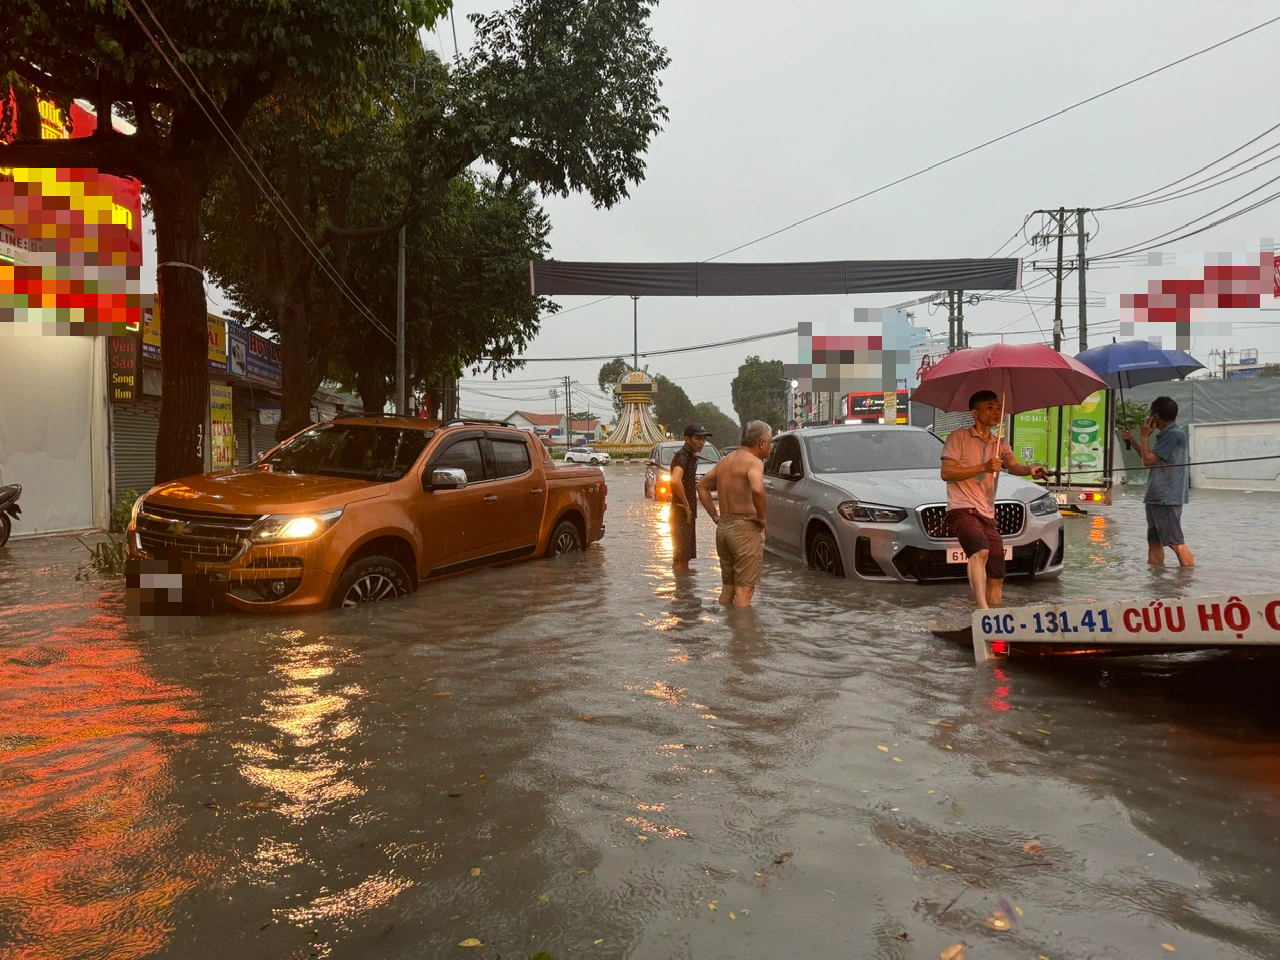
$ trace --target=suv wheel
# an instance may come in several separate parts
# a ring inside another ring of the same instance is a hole
[[[593,457],[590,461],[591,465],[599,465],[599,459],[595,457]]]
[[[332,607],[352,607],[365,603],[401,597],[410,592],[411,584],[408,574],[398,561],[384,556],[375,555],[364,557],[350,564],[340,579],[334,593]]]
[[[570,519],[559,522],[553,533],[549,553],[553,556],[559,556],[564,554],[581,552],[583,548],[582,537],[576,525]]]
[[[821,530],[815,534],[810,544],[808,552],[809,567],[840,577],[844,577],[844,571],[837,543],[832,535],[826,530]]]

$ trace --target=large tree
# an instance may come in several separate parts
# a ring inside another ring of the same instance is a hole
[[[789,381],[784,376],[785,366],[782,360],[765,361],[758,356],[749,356],[740,366],[731,386],[733,406],[743,427],[752,420],[760,420],[776,427],[785,426],[790,417],[790,411],[785,408],[789,393]]]
[[[694,406],[684,389],[660,373],[653,376],[657,391],[652,406],[654,418],[672,434],[677,437],[682,437],[685,426],[695,421]]]
[[[631,364],[620,358],[615,358],[603,364],[598,373],[598,385],[602,393],[611,398],[615,420],[621,416],[622,408],[622,401],[620,396],[614,392],[614,388],[622,376],[632,371]]]
[[[282,101],[307,104],[327,118],[343,117],[353,104],[369,101],[369,67],[418,44],[418,31],[448,8],[447,0],[399,0],[390,4],[363,0],[317,0],[307,4],[245,0],[149,0],[137,19],[121,0],[7,0],[0,43],[0,89],[12,84],[19,109],[17,129],[6,98],[0,122],[16,139],[0,148],[0,166],[87,167],[143,181],[155,217],[160,311],[163,319],[163,399],[156,455],[156,480],[162,481],[202,471],[197,441],[208,399],[206,312],[201,206],[211,180],[227,160],[229,145],[261,99],[274,92]],[[77,97],[93,103],[101,120],[92,138],[41,141],[35,108],[36,90],[66,107]],[[116,106],[136,125],[133,134],[116,133],[108,119]]]
[[[739,445],[741,438],[741,427],[714,403],[707,401],[695,404],[694,409],[694,420],[700,423],[713,434],[713,442],[720,448]]]
[[[649,19],[654,0],[613,0],[609,3],[556,0],[517,0],[510,8],[489,16],[473,15],[475,48],[448,67],[429,54],[408,65],[391,64],[373,79],[383,85],[373,116],[347,130],[318,108],[298,113],[265,101],[255,122],[261,159],[281,176],[304,229],[334,262],[334,270],[349,282],[352,244],[391,234],[444,204],[452,183],[480,161],[496,172],[496,190],[535,188],[544,193],[586,192],[598,207],[612,207],[643,177],[645,150],[667,114],[658,97],[658,75],[669,59],[651,37]],[[260,253],[253,300],[273,307],[261,321],[278,326],[285,350],[282,434],[307,424],[311,393],[327,369],[337,306],[332,288],[322,295],[310,289],[319,278],[310,255],[256,195],[242,187],[219,199],[239,204],[240,236]],[[490,371],[510,369],[500,352]],[[525,345],[518,336],[504,345],[513,349]],[[387,326],[395,313],[381,315]]]

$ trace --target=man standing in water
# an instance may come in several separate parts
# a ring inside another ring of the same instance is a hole
[[[1147,521],[1148,563],[1154,566],[1162,566],[1164,562],[1164,547],[1169,547],[1177,557],[1181,566],[1194,566],[1194,558],[1184,539],[1181,523],[1182,508],[1189,498],[1188,440],[1185,430],[1176,423],[1178,405],[1171,397],[1160,396],[1151,403],[1149,417],[1141,426],[1139,452],[1144,464],[1151,468],[1144,500]],[[1133,441],[1132,432],[1126,429],[1122,434],[1122,440]],[[1162,431],[1153,444],[1149,441],[1154,430]]]
[[[1005,573],[1004,545],[995,519],[995,497],[999,474],[1002,468],[1017,476],[1047,477],[1047,470],[1042,466],[1029,467],[1019,463],[1008,443],[993,436],[992,429],[1002,421],[1004,411],[1000,400],[993,391],[978,391],[971,396],[969,404],[974,421],[973,427],[957,429],[949,434],[941,454],[941,478],[947,482],[948,506],[946,521],[951,534],[958,539],[967,556],[969,582],[978,608],[998,607],[1002,601],[1002,590]]]
[[[669,521],[673,553],[673,571],[679,573],[689,571],[689,560],[696,558],[696,493],[698,456],[706,444],[706,439],[713,435],[698,424],[687,425],[684,434],[685,442],[683,447],[674,454],[671,464],[671,499]]]
[[[749,607],[760,577],[766,533],[766,498],[763,480],[763,461],[769,456],[772,446],[772,429],[763,421],[750,421],[744,430],[740,447],[714,465],[697,485],[697,495],[717,527],[716,542],[722,573],[722,590],[719,602],[725,606]],[[720,511],[712,500],[712,491],[717,493]]]

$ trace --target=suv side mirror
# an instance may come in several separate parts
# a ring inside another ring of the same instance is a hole
[[[466,487],[468,482],[465,471],[458,468],[443,468],[433,470],[430,475],[429,483],[423,485],[426,490],[447,490],[462,489]]]
[[[779,465],[778,472],[778,476],[782,479],[790,481],[795,481],[803,478],[802,468],[798,464],[793,461],[785,461]]]
[[[647,466],[655,465],[656,461],[652,459],[645,459],[643,463]]]

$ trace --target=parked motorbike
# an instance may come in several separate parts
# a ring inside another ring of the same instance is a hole
[[[0,486],[0,548],[7,543],[11,532],[12,522],[20,517],[21,509],[18,502],[22,489],[21,485]]]

